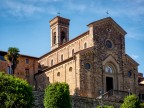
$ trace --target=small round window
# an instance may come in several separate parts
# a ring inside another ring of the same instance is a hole
[[[90,69],[91,67],[92,66],[88,63],[85,64],[85,69]]]
[[[107,48],[112,48],[113,46],[112,42],[110,40],[106,40],[106,42],[105,43]]]
[[[128,77],[131,77],[132,73],[131,71],[128,71]]]

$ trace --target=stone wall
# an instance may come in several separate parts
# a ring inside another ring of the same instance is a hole
[[[0,60],[0,72],[5,72],[6,74],[7,70],[8,64],[6,61]]]
[[[44,96],[44,92],[37,91],[33,91],[33,92],[35,99],[33,108],[44,108],[43,101]]]
[[[72,101],[71,105],[72,103],[72,108],[96,108],[96,106],[98,106],[100,101],[102,100],[97,100],[93,98],[89,98],[77,96],[71,96],[71,101]],[[34,97],[35,95],[35,100],[33,108],[44,108],[43,102],[44,92],[34,91],[33,90]],[[112,101],[105,101],[107,100],[103,101],[103,105],[112,105],[116,108],[119,108],[121,104],[121,103],[116,102]]]
[[[101,101],[102,100],[97,100],[93,98],[82,97],[78,96],[74,96],[70,97],[72,98],[72,108],[96,108],[96,106],[99,106]],[[113,108],[119,108],[121,104],[120,102],[111,101],[105,100],[102,101],[103,105],[111,105],[115,107]]]
[[[80,82],[79,75],[79,54],[76,54],[75,57],[77,59],[75,59],[72,57],[65,61],[63,61],[63,62],[53,66],[53,67],[48,68],[45,72],[35,75],[36,83],[36,90],[43,91],[49,83],[60,82],[65,82],[69,85],[70,91],[70,95],[74,95],[75,94],[75,90],[77,87],[78,89],[80,85],[79,82]]]

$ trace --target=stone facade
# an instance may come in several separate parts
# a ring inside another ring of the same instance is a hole
[[[34,78],[34,74],[38,72],[38,58],[30,56],[24,55],[20,55],[19,60],[19,62],[16,68],[15,72],[15,76],[16,76],[23,79],[28,81],[28,83],[34,86],[35,85]],[[2,71],[8,74],[10,74],[10,67],[8,63],[6,63],[8,62],[4,60],[4,55],[8,54],[6,53],[8,52],[0,51],[0,58],[1,56],[0,63],[0,71]]]
[[[37,89],[43,91],[46,86],[50,83],[57,82],[65,82],[69,84],[70,88],[70,94],[73,95],[77,94],[78,95],[84,97],[94,98],[98,97],[102,93],[108,92],[110,89],[122,91],[138,94],[138,72],[137,68],[139,64],[135,61],[125,53],[125,37],[126,33],[112,18],[108,17],[88,24],[89,30],[75,38],[69,41],[67,40],[64,44],[59,40],[59,46],[56,48],[52,48],[52,51],[40,57],[39,62],[41,69],[35,76],[36,81],[37,85],[36,84]],[[67,24],[67,20],[63,20],[64,18],[60,17],[56,17],[50,21],[51,25],[58,26],[64,26],[61,24]],[[57,35],[56,39],[61,40],[61,36],[60,32],[64,29],[60,28],[58,29],[53,29],[60,35]],[[53,40],[53,35],[52,31],[54,26],[51,26],[51,40]],[[58,22],[62,20],[64,23]]]

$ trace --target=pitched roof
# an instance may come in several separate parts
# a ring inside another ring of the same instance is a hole
[[[21,56],[33,58],[38,59],[38,57],[36,57],[28,55],[20,54]],[[7,54],[7,52],[5,51],[0,51],[0,55],[3,56]]]
[[[108,21],[112,22],[121,32],[122,33],[125,35],[126,33],[126,31],[114,21],[111,17],[109,17],[99,20],[93,22],[88,24],[87,26],[89,26],[93,24],[99,25],[100,24],[104,23]],[[62,45],[55,49],[41,56],[40,59],[41,59],[46,56],[58,50],[58,49],[63,47],[67,45],[68,44],[69,44],[78,39],[86,35],[87,34],[89,34],[89,30],[85,32],[71,40]],[[56,16],[54,19],[58,17],[60,16]]]
[[[139,64],[132,58],[127,54],[124,55],[135,64],[138,66]]]
[[[87,25],[88,26],[93,25],[91,24],[99,25],[106,22],[112,22],[121,32],[121,33],[125,35],[126,34],[128,33],[119,25],[110,17],[108,17],[103,19],[102,19],[92,22]]]
[[[71,40],[62,45],[55,49],[41,56],[40,59],[56,51],[61,48],[62,48],[71,43],[84,36],[90,33],[88,32],[90,31],[87,31],[85,32]]]

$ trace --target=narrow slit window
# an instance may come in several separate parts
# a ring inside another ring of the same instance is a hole
[[[87,43],[84,44],[84,49],[88,48],[87,47]]]
[[[72,57],[74,54],[74,49],[72,49]]]
[[[61,55],[61,61],[63,61],[63,55]]]
[[[53,58],[51,61],[51,66],[53,66]]]
[[[56,32],[54,32],[54,42],[52,43],[56,44]]]

